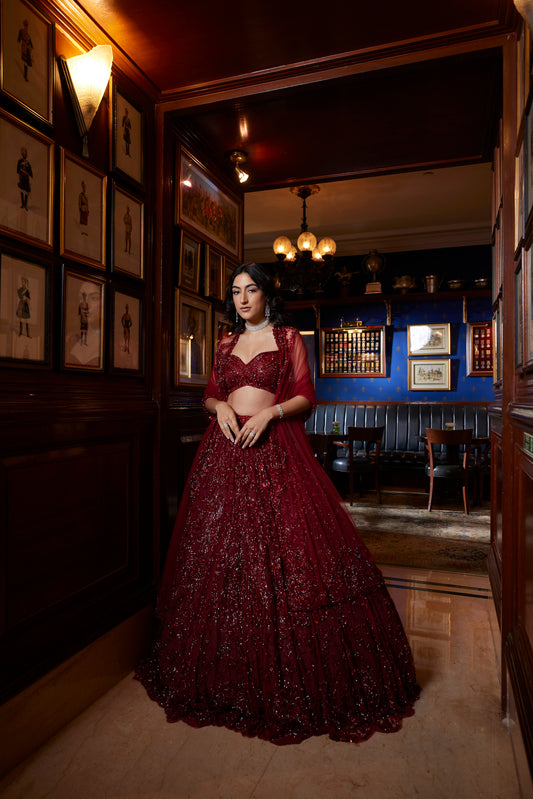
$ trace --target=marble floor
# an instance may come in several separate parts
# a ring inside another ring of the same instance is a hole
[[[488,581],[485,576],[386,567],[383,571],[410,638],[422,692],[414,716],[405,720],[401,731],[392,735],[377,734],[362,744],[337,743],[321,736],[296,745],[279,747],[220,728],[193,729],[182,723],[168,725],[160,708],[148,699],[144,689],[129,676],[0,782],[0,795],[5,799],[198,799],[448,799],[530,799],[532,785],[520,781],[519,754],[513,749],[509,727],[501,717],[499,701],[499,633]]]

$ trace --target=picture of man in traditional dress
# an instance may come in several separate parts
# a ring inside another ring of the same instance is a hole
[[[131,254],[132,233],[133,225],[132,219],[129,206],[127,206],[126,211],[123,218],[125,235],[125,252]]]
[[[121,322],[123,330],[124,342],[124,352],[130,354],[130,348],[131,330],[133,323],[131,316],[129,313],[129,307],[127,303],[125,306],[125,311],[121,318]]]
[[[33,174],[31,165],[27,157],[28,155],[26,147],[21,147],[21,158],[19,158],[17,163],[18,187],[20,189],[21,203],[21,208],[28,211],[28,199],[31,192],[31,179],[33,178]]]
[[[124,113],[122,119],[123,138],[125,145],[125,154],[130,157],[131,131],[131,122],[128,111],[128,107],[124,107]]]
[[[81,184],[82,189],[79,195],[78,201],[79,213],[79,223],[82,228],[82,235],[88,236],[88,233],[85,229],[88,225],[89,208],[88,197],[86,191],[86,185],[84,181],[82,181]]]
[[[16,316],[19,321],[19,330],[18,335],[23,336],[23,325],[25,325],[26,333],[27,338],[31,338],[29,330],[29,321],[31,317],[29,282],[27,277],[21,277],[21,286],[17,289],[18,305],[17,303]]]
[[[28,73],[28,68],[33,65],[33,60],[32,56],[33,46],[32,40],[29,31],[28,20],[24,18],[22,26],[19,30],[18,35],[18,42],[20,45],[21,59],[23,63],[24,77],[25,82],[29,80]]]

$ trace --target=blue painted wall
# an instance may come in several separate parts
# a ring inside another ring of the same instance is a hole
[[[343,401],[351,400],[378,401],[448,402],[469,401],[492,401],[494,397],[492,377],[466,377],[466,324],[462,322],[463,312],[462,297],[459,293],[456,299],[439,300],[437,293],[435,301],[392,303],[392,326],[387,328],[387,376],[383,378],[319,378],[317,370],[316,391],[318,400]],[[451,391],[408,391],[408,364],[407,325],[444,322],[450,322],[451,336],[451,355],[451,364]],[[358,319],[365,324],[385,325],[386,319],[385,303],[377,300],[376,305],[342,306],[339,298],[339,306],[335,308],[322,308],[321,313],[321,326],[327,327],[339,326],[342,317],[346,323]],[[487,321],[492,319],[490,299],[469,299],[468,304],[468,320],[472,322]],[[318,369],[318,349],[316,363]]]

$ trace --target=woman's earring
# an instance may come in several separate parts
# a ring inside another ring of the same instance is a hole
[[[235,312],[235,323],[238,324],[239,320],[239,316],[237,310]]]
[[[271,315],[271,311],[269,302],[267,301],[265,305],[265,309],[264,311],[266,319],[269,320]]]

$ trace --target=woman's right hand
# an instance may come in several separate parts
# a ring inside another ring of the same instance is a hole
[[[225,437],[233,443],[239,431],[239,426],[235,412],[227,402],[219,402],[216,407],[217,421]]]

